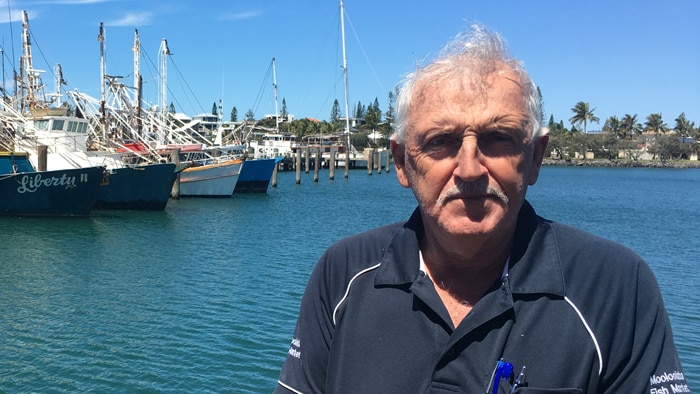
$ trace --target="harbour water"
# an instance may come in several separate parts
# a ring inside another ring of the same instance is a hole
[[[273,389],[290,341],[300,299],[307,278],[318,257],[331,242],[364,229],[407,218],[416,204],[410,191],[398,186],[394,173],[368,176],[365,170],[353,170],[347,179],[338,171],[334,181],[327,180],[327,169],[314,184],[312,174],[302,174],[301,184],[296,186],[293,172],[279,173],[278,188],[270,188],[266,195],[235,195],[230,199],[184,199],[170,201],[164,212],[97,211],[86,219],[0,219],[0,393],[29,392],[196,392],[267,393]],[[583,228],[629,246],[646,258],[659,280],[673,326],[675,338],[691,388],[700,388],[700,293],[695,285],[700,282],[700,210],[696,207],[700,188],[700,170],[585,168],[544,167],[538,184],[530,189],[529,199],[541,215]]]

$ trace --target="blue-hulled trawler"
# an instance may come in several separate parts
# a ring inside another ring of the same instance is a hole
[[[91,167],[50,171],[35,171],[25,152],[10,152],[2,151],[0,155],[0,216],[53,216],[58,217],[69,216],[80,217],[89,215],[97,197],[98,190],[104,178],[104,167]]]

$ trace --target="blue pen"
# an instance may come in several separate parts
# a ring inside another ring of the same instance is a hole
[[[513,371],[513,365],[509,362],[507,362],[502,359],[497,362],[497,363],[493,373],[491,379],[489,386],[492,388],[491,393],[493,394],[497,394],[499,385],[501,379],[505,379],[509,381],[512,379]],[[487,393],[489,392],[487,389]]]
[[[516,389],[522,384],[524,383],[525,375],[525,371],[526,367],[524,366],[523,366],[512,387],[510,394],[514,394]]]

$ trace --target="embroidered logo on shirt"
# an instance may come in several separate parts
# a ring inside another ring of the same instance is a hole
[[[298,338],[293,338],[290,348],[288,352],[289,355],[298,359],[301,357],[300,343],[300,339]]]
[[[685,377],[683,373],[679,371],[677,371],[670,373],[666,372],[660,375],[652,375],[650,378],[650,384],[652,387],[649,394],[660,394],[691,393],[690,389],[685,381]]]

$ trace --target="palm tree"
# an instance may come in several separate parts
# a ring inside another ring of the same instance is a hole
[[[675,120],[676,125],[675,125],[674,129],[680,136],[685,137],[689,135],[693,128],[693,122],[689,122],[686,117],[684,111]]]
[[[626,114],[621,121],[621,126],[625,133],[631,138],[636,134],[641,134],[642,130],[642,126],[637,120],[637,115]]]
[[[588,133],[587,132],[587,126],[588,122],[599,123],[599,118],[593,114],[595,108],[590,110],[589,103],[585,102],[579,102],[571,109],[574,115],[569,121],[574,125],[579,125],[583,123],[584,134]]]
[[[622,128],[619,119],[615,116],[610,116],[606,121],[603,127],[603,131],[613,134],[616,138],[621,139],[625,139],[625,132]]]
[[[647,119],[645,123],[644,131],[654,131],[653,155],[653,159],[655,159],[660,147],[661,143],[658,136],[660,132],[664,132],[669,129],[666,124],[662,121],[661,114],[658,113],[654,114],[650,114]]]
[[[656,113],[654,114],[650,114],[647,118],[645,125],[644,131],[653,131],[656,137],[658,137],[659,132],[664,133],[669,130],[665,122],[663,122],[662,117],[660,113]]]

